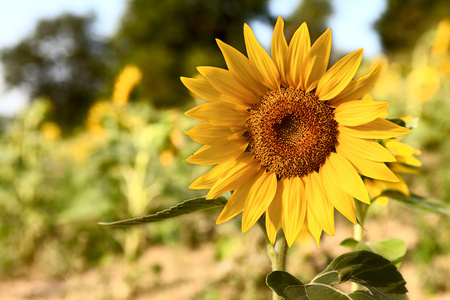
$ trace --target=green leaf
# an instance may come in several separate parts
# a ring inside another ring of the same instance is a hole
[[[435,199],[424,197],[411,193],[409,197],[397,191],[389,190],[385,190],[377,197],[384,196],[400,201],[412,209],[424,213],[436,213],[448,216],[450,216],[450,205],[442,201],[439,201]]]
[[[306,294],[305,285],[298,279],[287,272],[283,271],[274,271],[267,275],[266,279],[266,283],[274,292],[283,297],[287,299],[294,299],[299,300],[308,299]]]
[[[359,250],[364,250],[373,252],[382,256],[388,260],[393,263],[398,269],[405,254],[406,254],[407,248],[406,244],[403,240],[395,238],[391,238],[378,242],[365,242],[367,243],[357,241],[353,238],[349,238],[341,242],[341,245],[352,249]]]
[[[206,200],[206,197],[197,197],[199,198],[190,199],[176,205],[168,209],[158,212],[154,214],[130,219],[112,222],[102,222],[97,224],[101,225],[121,227],[132,226],[140,225],[148,223],[159,222],[168,219],[195,212],[219,207],[224,207],[228,200],[224,197],[220,197],[216,199]]]
[[[338,300],[350,299],[355,300],[382,299],[403,300],[409,298],[406,296],[407,290],[405,286],[406,283],[403,278],[394,265],[380,255],[367,251],[362,250],[344,254],[334,259],[328,267],[314,278],[310,283],[304,284],[298,279],[286,272],[280,271],[275,271],[269,274],[266,281],[268,286],[277,294],[287,300],[319,300],[323,299]],[[347,294],[339,290],[335,285],[341,282],[352,281],[367,288],[367,291],[357,291]]]
[[[313,279],[311,283],[320,283],[330,285],[334,283],[341,282],[340,279],[345,278],[368,288],[373,294],[378,296],[382,299],[403,299],[407,299],[405,295],[407,291],[404,279],[397,269],[391,262],[379,255],[371,252],[362,250],[348,253],[342,255],[333,260],[327,268]]]

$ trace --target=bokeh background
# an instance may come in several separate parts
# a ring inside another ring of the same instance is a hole
[[[0,1],[0,61],[0,294],[2,299],[238,299],[270,299],[271,294],[263,281],[270,270],[262,234],[257,227],[242,235],[238,219],[216,227],[215,220],[219,212],[214,210],[137,228],[123,229],[100,227],[97,222],[118,220],[152,213],[206,192],[188,190],[189,184],[209,168],[186,164],[185,159],[199,147],[183,133],[197,123],[182,113],[202,101],[188,93],[179,80],[180,76],[195,76],[198,65],[226,66],[214,38],[218,38],[244,52],[243,23],[249,23],[261,44],[269,50],[274,22],[280,14],[286,22],[285,31],[288,39],[303,21],[307,21],[313,41],[329,26],[333,31],[332,63],[351,51],[364,47],[365,55],[359,75],[365,74],[378,60],[383,62],[382,76],[371,92],[373,99],[390,102],[389,116],[393,118],[411,116],[418,126],[402,141],[421,151],[421,173],[404,177],[413,193],[450,203],[450,3],[446,0],[378,0],[362,1],[340,0],[191,0]],[[406,280],[411,299],[449,299],[450,292],[450,222],[448,217],[409,209],[401,203],[390,201],[387,207],[375,202],[368,219],[365,233],[367,240],[376,241],[391,237],[405,239],[409,250],[400,269]],[[324,236],[320,250],[307,234],[289,252],[288,271],[308,282],[336,256],[349,250],[339,246],[340,241],[352,235],[352,224],[337,215],[337,233],[335,237]]]

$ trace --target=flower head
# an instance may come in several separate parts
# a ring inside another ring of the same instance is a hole
[[[198,71],[204,78],[182,78],[182,82],[191,92],[208,101],[186,112],[187,116],[203,122],[186,132],[193,140],[205,145],[186,160],[191,163],[216,166],[193,182],[190,189],[210,189],[206,199],[213,199],[229,191],[234,191],[218,218],[217,223],[225,222],[242,212],[242,232],[248,231],[264,213],[269,241],[274,242],[278,231],[282,228],[290,245],[294,242],[305,222],[318,243],[322,231],[334,235],[334,212],[335,208],[352,222],[356,223],[354,198],[366,203],[370,202],[368,194],[360,175],[392,182],[399,180],[384,163],[396,161],[391,153],[372,139],[380,139],[403,135],[409,130],[385,120],[388,103],[369,100],[358,100],[374,85],[380,70],[380,63],[366,76],[354,78],[362,58],[362,49],[345,56],[327,71],[331,45],[331,33],[329,29],[311,45],[308,29],[305,23],[296,31],[288,45],[283,33],[283,20],[279,18],[275,27],[271,49],[271,58],[262,48],[247,25],[244,29],[247,57],[222,41],[216,40],[224,56],[228,70],[211,67],[199,67]]]
[[[136,66],[132,65],[127,65],[122,71],[118,77],[115,84],[113,95],[112,99],[114,104],[120,107],[125,105],[129,99],[129,95],[134,86],[139,82],[142,76],[141,72]]]

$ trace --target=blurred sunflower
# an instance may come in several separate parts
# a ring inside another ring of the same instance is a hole
[[[377,197],[377,201],[385,207],[388,203],[388,197],[383,196],[379,196],[383,191],[388,190],[397,191],[407,196],[410,195],[409,189],[401,175],[404,174],[419,174],[417,168],[423,165],[415,156],[421,154],[420,150],[415,149],[409,145],[402,143],[400,139],[389,139],[383,142],[387,149],[393,154],[396,159],[396,162],[390,162],[386,165],[397,175],[399,182],[390,182],[368,178],[364,178],[365,184],[371,198]]]
[[[128,102],[130,93],[134,87],[140,80],[142,76],[141,72],[140,72],[139,68],[133,65],[127,65],[122,71],[119,75],[115,83],[115,85],[112,99],[114,104],[120,107],[124,106]]]
[[[405,135],[409,130],[384,119],[388,103],[369,100],[357,100],[370,90],[376,81],[380,70],[380,63],[366,76],[353,78],[362,60],[362,49],[345,56],[327,71],[331,45],[331,30],[329,29],[311,46],[309,32],[305,23],[295,32],[288,46],[283,33],[284,21],[280,17],[275,26],[270,57],[259,44],[250,28],[244,24],[245,41],[248,58],[224,42],[217,40],[229,70],[212,67],[199,67],[198,71],[204,78],[180,78],[186,87],[195,94],[209,102],[195,107],[185,114],[191,118],[204,121],[187,132],[193,140],[205,145],[186,160],[191,163],[216,166],[193,182],[190,189],[210,189],[206,199],[214,199],[226,192],[234,191],[218,218],[217,223],[225,222],[242,212],[242,232],[248,231],[265,212],[266,233],[273,244],[278,231],[283,228],[289,247],[294,242],[305,222],[318,244],[322,231],[334,235],[334,207],[352,222],[356,223],[354,198],[369,204],[369,196],[360,175],[386,181],[397,182],[397,176],[383,163],[396,161],[391,152],[373,140]]]

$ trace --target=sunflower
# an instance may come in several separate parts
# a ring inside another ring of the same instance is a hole
[[[400,139],[389,139],[382,142],[393,155],[396,159],[396,162],[391,162],[386,165],[396,174],[399,180],[398,182],[390,182],[368,178],[364,178],[365,185],[371,198],[375,198],[381,205],[386,206],[388,203],[388,197],[382,196],[378,196],[385,190],[392,190],[400,192],[406,196],[410,195],[409,189],[401,175],[406,173],[413,174],[419,174],[417,168],[423,165],[414,155],[420,155],[421,151],[414,148],[406,144],[402,143]]]
[[[289,246],[294,242],[304,223],[319,244],[322,231],[334,236],[334,207],[356,225],[354,198],[365,203],[370,203],[368,194],[360,175],[377,179],[394,182],[399,180],[384,163],[396,161],[391,152],[373,140],[405,135],[409,130],[385,120],[388,103],[368,100],[357,100],[370,90],[377,79],[380,69],[380,63],[366,76],[354,78],[362,58],[362,49],[345,56],[327,71],[331,45],[331,29],[321,35],[312,46],[306,23],[302,24],[294,34],[288,46],[283,33],[284,21],[279,17],[274,30],[270,57],[257,41],[251,29],[245,23],[244,32],[247,57],[222,41],[216,40],[229,68],[197,67],[203,78],[180,78],[191,92],[209,102],[197,106],[186,112],[186,116],[203,122],[186,132],[195,141],[205,145],[186,160],[191,164],[217,165],[193,182],[190,189],[209,189],[206,199],[213,199],[229,191],[234,191],[217,219],[217,224],[225,222],[242,212],[242,232],[248,231],[264,214],[267,234],[270,242],[274,243],[278,231],[282,228]]]

